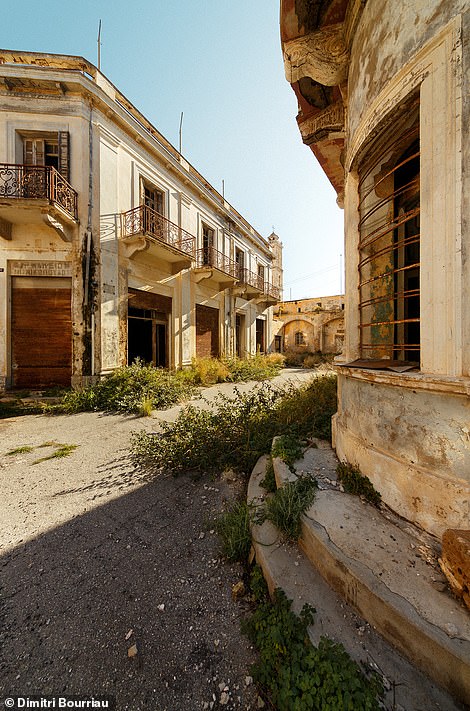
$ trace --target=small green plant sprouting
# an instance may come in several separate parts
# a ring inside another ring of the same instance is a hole
[[[301,517],[314,501],[317,485],[315,478],[306,476],[297,479],[296,481],[287,483],[276,491],[274,495],[266,501],[265,512],[265,518],[269,520],[290,540],[294,541],[299,538],[301,531]]]
[[[237,502],[231,506],[229,510],[223,513],[216,519],[214,527],[222,542],[222,549],[225,556],[229,561],[236,562],[246,562],[251,546],[251,535],[250,524],[252,510],[245,502]]]
[[[381,495],[374,487],[368,477],[362,475],[358,468],[353,466],[348,463],[343,462],[338,464],[336,471],[338,478],[346,492],[364,497],[368,501],[375,506],[379,508],[381,501]]]
[[[73,444],[45,443],[40,447],[54,446],[55,450],[50,454],[46,456],[40,458],[34,461],[33,464],[39,464],[39,463],[57,458],[62,458],[70,455],[78,446],[78,445]]]
[[[252,569],[250,577],[250,588],[254,601],[258,602],[263,602],[267,600],[269,594],[268,587],[261,568],[258,564],[255,564]]]
[[[252,669],[253,678],[264,687],[274,707],[282,711],[322,711],[326,709],[333,711],[378,711],[380,707],[379,699],[383,694],[383,687],[379,677],[375,674],[367,678],[359,666],[351,659],[342,645],[322,637],[317,648],[310,641],[307,630],[314,620],[315,608],[305,604],[298,617],[291,609],[292,603],[281,589],[276,590],[271,602],[257,579],[256,590],[252,592],[259,603],[252,617],[242,622],[242,630],[259,650],[260,660]]]
[[[21,446],[7,452],[6,454],[7,456],[11,456],[19,454],[29,453],[29,452],[33,451],[34,447],[30,446]]]
[[[269,493],[274,493],[277,488],[274,469],[273,463],[272,456],[268,456],[266,464],[265,477],[260,481],[260,485]]]
[[[288,433],[279,436],[275,441],[272,448],[272,457],[281,459],[289,468],[293,472],[295,471],[294,466],[295,461],[301,458],[302,454],[302,448],[298,438],[294,434]]]
[[[154,408],[153,405],[153,397],[143,396],[137,413],[144,417],[150,417]]]

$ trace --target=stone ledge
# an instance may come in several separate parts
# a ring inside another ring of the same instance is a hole
[[[335,361],[333,365],[335,371],[340,375],[363,381],[387,385],[405,387],[412,389],[446,393],[470,396],[470,378],[466,377],[456,377],[435,375],[419,372],[413,372],[399,373],[386,370],[375,370],[364,368],[353,368]]]
[[[363,616],[390,643],[452,695],[465,703],[470,697],[470,643],[468,639],[452,638],[442,629],[423,618],[404,595],[397,594],[384,584],[372,566],[368,567],[364,555],[354,558],[333,542],[325,527],[315,520],[315,503],[303,518],[300,546],[323,579]],[[264,524],[264,528],[256,527],[253,532],[257,559],[264,571],[271,591],[276,585],[276,576],[270,568],[274,552],[281,544],[276,528]],[[345,496],[355,501],[365,526],[370,525],[368,508],[358,498],[335,492],[322,492],[330,497],[324,500],[334,506],[334,516],[338,518],[339,513],[334,503],[336,497]],[[282,485],[294,476],[280,460],[274,458],[273,463],[277,483]],[[254,496],[259,496],[259,484],[252,483],[256,473],[259,479],[259,462],[254,471],[248,492],[249,501]],[[357,528],[363,536],[364,528]],[[373,536],[373,529],[368,532]]]

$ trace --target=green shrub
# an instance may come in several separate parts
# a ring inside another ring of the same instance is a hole
[[[160,430],[158,434],[143,432],[133,433],[131,451],[134,463],[174,472],[187,471],[219,472],[228,469],[238,472],[250,473],[259,457],[270,451],[273,437],[278,434],[289,432],[294,436],[301,437],[310,433],[318,437],[329,437],[331,430],[330,419],[336,408],[336,380],[334,376],[323,376],[315,379],[310,383],[299,388],[292,384],[284,388],[277,388],[267,384],[262,384],[248,393],[235,392],[235,398],[220,394],[213,402],[210,410],[203,410],[190,404],[183,408],[174,423],[159,423]]]
[[[264,478],[260,481],[260,485],[269,493],[274,493],[277,488],[273,463],[272,457],[270,455],[267,460],[265,474]]]
[[[317,483],[314,478],[305,476],[299,478],[293,482],[289,482],[277,489],[273,496],[266,501],[265,508],[265,517],[269,520],[290,540],[294,541],[299,538],[301,531],[301,516],[310,506],[313,502],[316,493]]]
[[[194,358],[192,361],[191,370],[196,384],[209,385],[228,381],[230,373],[229,369],[223,361],[216,358],[208,357],[206,358]]]
[[[250,472],[259,457],[269,451],[272,439],[276,431],[276,420],[272,413],[276,402],[281,397],[283,391],[264,385],[246,394],[236,392],[236,397],[232,399],[224,395],[218,395],[211,410],[204,410],[190,404],[183,408],[174,423],[160,423],[160,433],[156,434],[142,432],[134,433],[132,437],[131,452],[135,463],[153,466],[176,473],[184,470],[208,472],[219,472],[225,469],[232,469],[237,472]]]
[[[316,367],[325,361],[323,359],[322,354],[317,352],[318,353],[309,354],[303,359],[302,367],[307,368],[312,368]]]
[[[173,373],[144,364],[137,361],[130,366],[121,367],[94,385],[81,390],[68,392],[59,405],[50,407],[49,411],[53,413],[61,412],[70,413],[98,410],[145,414],[149,414],[154,409],[162,409],[170,406],[190,396],[194,391],[194,387],[185,375],[179,372]]]
[[[291,471],[294,471],[294,464],[302,455],[302,448],[298,438],[292,434],[288,433],[280,436],[277,438],[272,447],[272,457],[279,458],[288,466]]]
[[[253,679],[264,687],[273,706],[280,711],[378,711],[380,707],[379,697],[383,694],[382,683],[376,674],[367,678],[361,669],[349,656],[342,645],[322,637],[317,648],[310,642],[307,630],[314,620],[315,609],[306,604],[298,617],[291,609],[292,603],[281,589],[276,589],[272,603],[267,597],[260,597],[261,601],[252,617],[242,622],[242,629],[259,651],[260,660],[252,669]]]
[[[269,593],[267,584],[264,577],[263,572],[261,568],[258,564],[255,564],[251,572],[250,579],[250,588],[253,598],[256,602],[260,602],[267,601]]]
[[[237,382],[253,380],[258,381],[269,379],[277,375],[284,364],[284,357],[280,354],[271,354],[265,355],[258,354],[242,359],[236,356],[216,358],[197,358],[193,359],[191,367],[188,371],[191,375],[194,383],[202,385],[209,385],[222,382]]]
[[[223,513],[216,519],[214,527],[222,542],[222,549],[225,556],[229,561],[236,562],[246,562],[251,546],[251,534],[250,525],[251,511],[249,506],[244,502],[239,502],[232,505],[228,511]]]
[[[381,501],[381,495],[374,487],[370,480],[364,475],[362,475],[359,469],[347,463],[339,463],[336,470],[338,478],[346,492],[364,497],[368,501],[379,508]]]
[[[226,363],[230,372],[229,380],[232,382],[247,381],[251,380],[260,381],[272,378],[277,375],[284,365],[284,357],[280,354],[271,354],[265,355],[259,354],[242,359],[235,357],[226,358]]]
[[[289,367],[302,367],[303,363],[305,359],[309,354],[308,352],[303,352],[285,351],[283,355],[284,355],[285,359],[285,365]]]

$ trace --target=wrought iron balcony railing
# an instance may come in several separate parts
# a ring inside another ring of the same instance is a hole
[[[264,282],[263,293],[276,300],[277,301],[279,301],[280,297],[280,290],[279,288],[274,286],[268,282]]]
[[[256,289],[260,292],[263,292],[264,282],[263,277],[247,269],[239,267],[237,264],[237,275],[240,283],[250,286]]]
[[[123,238],[129,237],[138,234],[144,234],[151,239],[168,245],[184,253],[194,259],[196,252],[195,248],[196,242],[195,237],[182,228],[168,220],[150,207],[142,205],[121,214],[121,233]]]
[[[212,247],[205,247],[197,251],[197,267],[209,266],[235,278],[237,278],[237,264]]]
[[[65,179],[53,166],[36,166],[0,163],[0,198],[17,199],[45,199],[61,208],[74,220],[78,219],[78,194]]]

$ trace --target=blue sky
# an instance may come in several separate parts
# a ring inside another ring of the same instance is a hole
[[[340,276],[341,255],[343,251],[343,213],[336,205],[334,191],[310,150],[302,143],[295,119],[297,108],[295,96],[284,76],[279,34],[279,3],[275,0],[171,0],[97,1],[17,0],[3,6],[0,33],[1,48],[82,55],[96,64],[98,21],[102,20],[101,70],[177,148],[180,116],[183,110],[183,155],[221,192],[224,179],[226,199],[266,237],[274,228],[284,244],[284,299],[337,294],[344,283]]]

